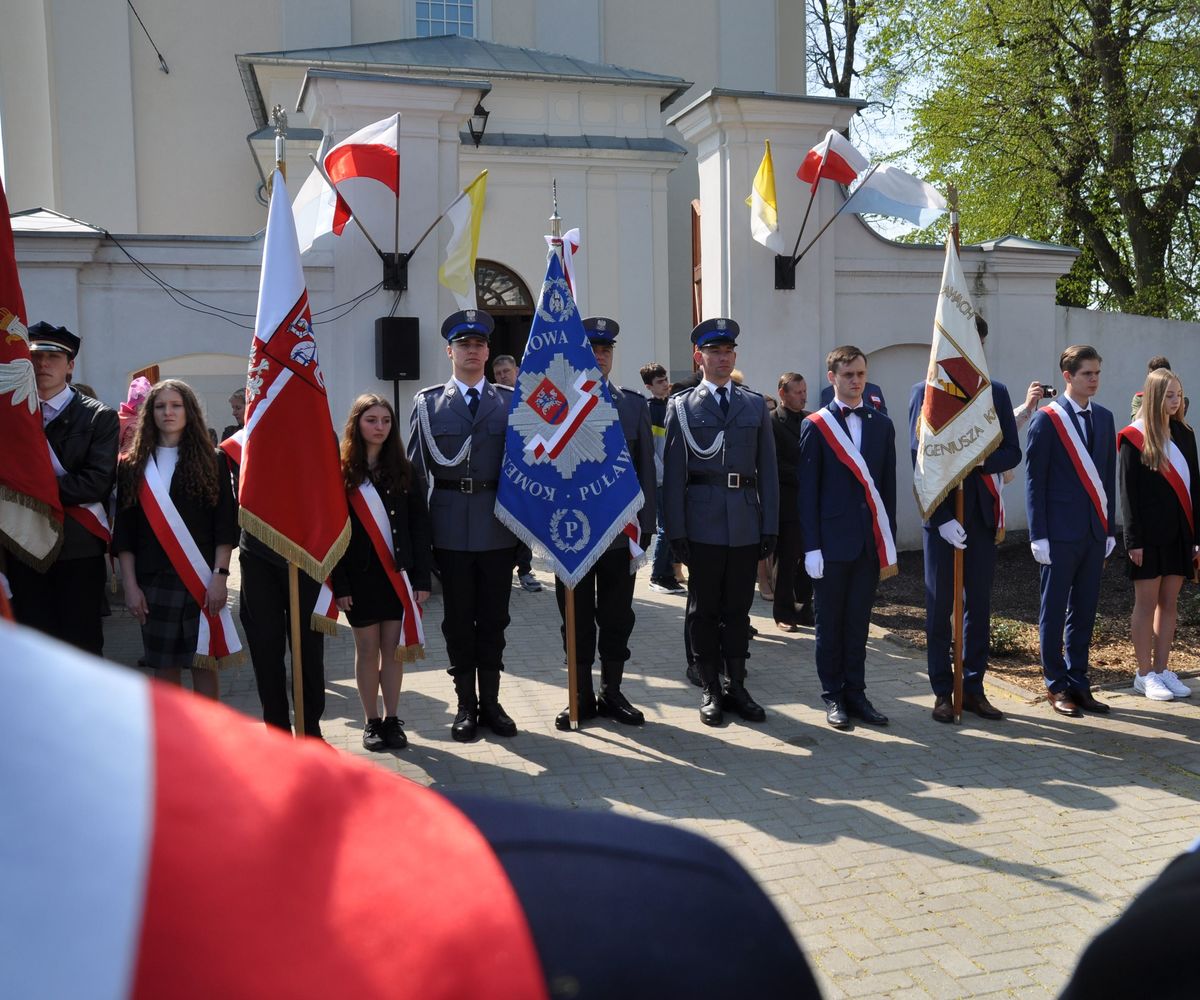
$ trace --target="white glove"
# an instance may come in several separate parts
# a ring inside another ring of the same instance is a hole
[[[938,533],[950,545],[958,549],[965,549],[967,536],[964,529],[956,519],[951,519],[938,527]]]
[[[1106,543],[1104,558],[1107,560],[1111,555],[1116,545],[1116,538],[1113,536],[1106,536]]]
[[[1050,565],[1051,561],[1050,554],[1050,547],[1048,539],[1037,539],[1031,540],[1030,544],[1033,556],[1036,562],[1043,565]]]
[[[823,576],[824,564],[822,551],[818,549],[806,552],[804,560],[806,572],[811,579],[821,579]]]

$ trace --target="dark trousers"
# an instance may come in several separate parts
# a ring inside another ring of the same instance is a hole
[[[812,582],[805,571],[802,560],[803,554],[799,521],[786,521],[780,520],[773,583],[774,597],[773,614],[776,621],[787,623],[795,623],[795,603],[810,604],[812,599]]]
[[[512,547],[478,552],[434,548],[435,560],[441,571],[444,611],[442,629],[446,644],[451,674],[502,670],[505,632],[510,620],[509,609],[512,567],[516,556]]]
[[[523,542],[519,542],[516,548],[515,555],[516,569],[519,576],[524,576],[532,572],[532,552],[529,546]]]
[[[629,657],[628,641],[636,621],[632,605],[635,577],[631,572],[628,546],[623,544],[604,553],[574,588],[576,664],[580,669],[592,667],[597,651],[602,662],[624,663]],[[563,632],[565,649],[565,612],[566,590],[561,581],[556,579],[555,589],[559,609],[564,621]]]
[[[690,542],[690,560],[688,566],[688,608],[691,646],[697,661],[719,667],[723,659],[746,660],[749,652],[749,613],[753,600],[759,554],[759,545],[733,547]]]
[[[852,705],[865,699],[865,657],[871,609],[879,577],[878,558],[874,550],[865,546],[857,557],[850,561],[825,561],[823,578],[814,581],[816,638],[815,659],[825,701],[841,698]]]
[[[1088,657],[1098,603],[1106,542],[1089,537],[1075,542],[1050,541],[1051,565],[1039,567],[1041,602],[1039,620],[1040,655],[1046,686],[1051,692],[1060,693],[1068,689],[1089,690]],[[1064,637],[1066,652],[1064,660]]]
[[[287,564],[267,559],[243,548],[239,552],[241,587],[239,615],[247,642],[265,723],[290,733],[289,680],[284,658],[291,641],[291,615]],[[321,586],[302,572],[298,572],[304,731],[307,736],[321,736],[320,720],[325,706],[325,686],[323,652],[323,635],[310,627],[311,616]]]
[[[102,619],[106,578],[105,556],[99,555],[57,561],[41,574],[10,555],[7,559],[7,573],[13,595],[12,605],[17,621],[97,656],[102,656],[103,644]]]
[[[990,638],[990,601],[996,557],[994,530],[980,523],[965,525],[967,533],[967,546],[963,554],[964,631],[963,642],[964,692],[981,696],[987,667]],[[935,695],[951,696],[953,689],[953,665],[952,660],[954,584],[954,548],[941,537],[936,528],[926,525],[924,529],[924,564],[926,596],[927,662],[930,684]]]
[[[675,580],[674,567],[674,559],[669,542],[665,535],[665,509],[662,486],[658,485],[656,489],[657,515],[657,528],[654,553],[651,570],[651,581],[656,582],[670,582]]]

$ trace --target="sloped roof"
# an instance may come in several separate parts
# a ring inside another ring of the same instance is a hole
[[[527,79],[640,86],[666,90],[660,106],[665,108],[692,85],[682,78],[606,64],[595,63],[569,56],[452,35],[412,38],[352,45],[239,54],[236,58],[256,123],[261,127],[267,124],[267,112],[254,71],[255,64],[297,65],[378,72],[387,67],[411,74],[451,77]]]
[[[12,213],[10,220],[14,235],[19,234],[49,232],[77,234],[103,234],[104,230],[91,224],[52,210],[39,207]]]

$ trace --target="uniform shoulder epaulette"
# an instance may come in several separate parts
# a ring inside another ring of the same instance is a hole
[[[764,394],[747,386],[738,384],[737,388],[747,393],[762,398]]]
[[[498,383],[489,383],[493,388],[502,392],[510,394],[515,391],[513,387]]]
[[[424,387],[418,390],[415,395],[422,395],[437,390],[444,389],[445,385],[444,383],[440,384],[437,384]]]
[[[617,387],[624,393],[635,396],[642,399],[646,398],[645,393],[634,388],[621,385]]]

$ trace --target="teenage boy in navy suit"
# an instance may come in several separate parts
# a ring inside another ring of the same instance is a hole
[[[816,662],[829,724],[840,730],[849,726],[851,716],[873,725],[887,725],[887,716],[875,709],[865,695],[865,659],[871,607],[881,573],[895,574],[896,435],[890,418],[863,400],[868,365],[864,353],[855,346],[836,347],[827,357],[827,378],[834,391],[833,400],[806,420],[800,436],[799,503],[806,569],[815,584]]]
[[[1094,347],[1076,344],[1063,351],[1059,362],[1065,384],[1064,394],[1034,415],[1029,426],[1026,462],[1026,499],[1032,553],[1040,566],[1041,601],[1039,631],[1041,662],[1050,704],[1058,714],[1075,717],[1083,710],[1104,714],[1110,707],[1092,696],[1088,675],[1088,655],[1098,603],[1103,565],[1115,546],[1115,484],[1116,450],[1113,414],[1092,401],[1100,385],[1101,357]]]

